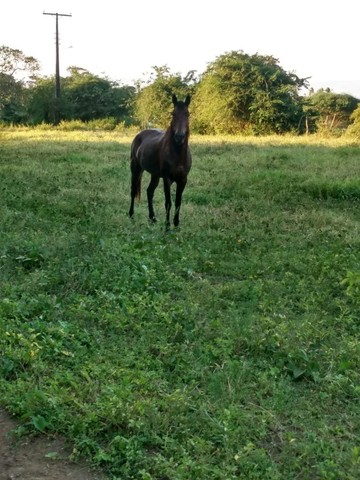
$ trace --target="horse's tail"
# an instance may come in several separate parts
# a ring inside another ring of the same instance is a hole
[[[137,148],[136,141],[136,137],[132,144],[131,148],[130,163],[132,175],[132,186],[133,192],[132,190],[133,197],[140,201],[141,195],[141,189],[142,169],[140,168],[136,153]]]
[[[137,178],[136,185],[136,190],[135,197],[139,202],[141,198],[141,185],[142,173],[140,173]]]

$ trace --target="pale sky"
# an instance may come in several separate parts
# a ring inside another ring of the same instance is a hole
[[[136,79],[148,78],[153,66],[167,65],[172,73],[181,72],[184,76],[190,70],[196,70],[199,75],[204,72],[208,63],[214,61],[218,55],[234,50],[242,50],[248,54],[273,55],[286,71],[295,73],[300,77],[311,77],[310,84],[314,89],[330,87],[336,93],[346,92],[360,98],[359,34],[360,0],[181,0],[176,2],[171,0],[104,0],[97,2],[86,0],[3,0],[0,9],[0,44],[21,50],[27,55],[35,57],[42,65],[42,74],[49,75],[55,72],[55,17],[45,16],[43,12],[72,14],[71,18],[59,17],[60,44],[60,74],[66,76],[66,67],[73,66],[82,67],[95,74],[102,74],[126,84],[132,84]]]

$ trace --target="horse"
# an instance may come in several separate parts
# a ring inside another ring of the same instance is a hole
[[[153,206],[153,196],[161,178],[163,178],[164,191],[165,197],[166,229],[170,229],[171,191],[171,185],[176,182],[175,213],[173,221],[175,227],[178,227],[182,195],[187,182],[187,177],[192,165],[192,158],[188,143],[190,131],[189,126],[189,113],[190,95],[187,95],[185,101],[179,101],[174,93],[171,99],[174,107],[170,125],[166,130],[152,129],[146,129],[139,132],[132,141],[130,158],[131,180],[131,202],[129,212],[130,219],[134,214],[134,201],[136,197],[140,201],[141,191],[141,181],[144,170],[151,174],[151,179],[147,189],[147,195],[149,216],[150,222],[157,222]]]

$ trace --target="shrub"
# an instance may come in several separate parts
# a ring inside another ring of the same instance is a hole
[[[358,140],[360,140],[360,104],[358,104],[358,107],[354,111],[351,116],[350,119],[351,119],[353,123],[347,128],[346,133],[349,136],[353,137]]]

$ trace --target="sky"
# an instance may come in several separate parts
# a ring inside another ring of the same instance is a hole
[[[70,14],[73,17],[59,17],[60,48],[60,74],[64,77],[69,66],[85,68],[94,74],[106,76],[128,86],[139,79],[148,80],[153,66],[168,66],[171,72],[184,74],[193,69],[200,75],[219,55],[238,49],[248,54],[272,55],[287,72],[293,72],[302,78],[309,77],[310,86],[315,89],[328,88],[337,93],[349,93],[360,99],[360,68],[358,60],[360,0],[181,0],[176,2],[169,0],[103,0],[99,2],[84,0],[4,0],[0,8],[0,45],[22,50],[26,55],[35,57],[42,65],[41,75],[51,75],[55,73],[55,17],[43,15],[43,12]]]

